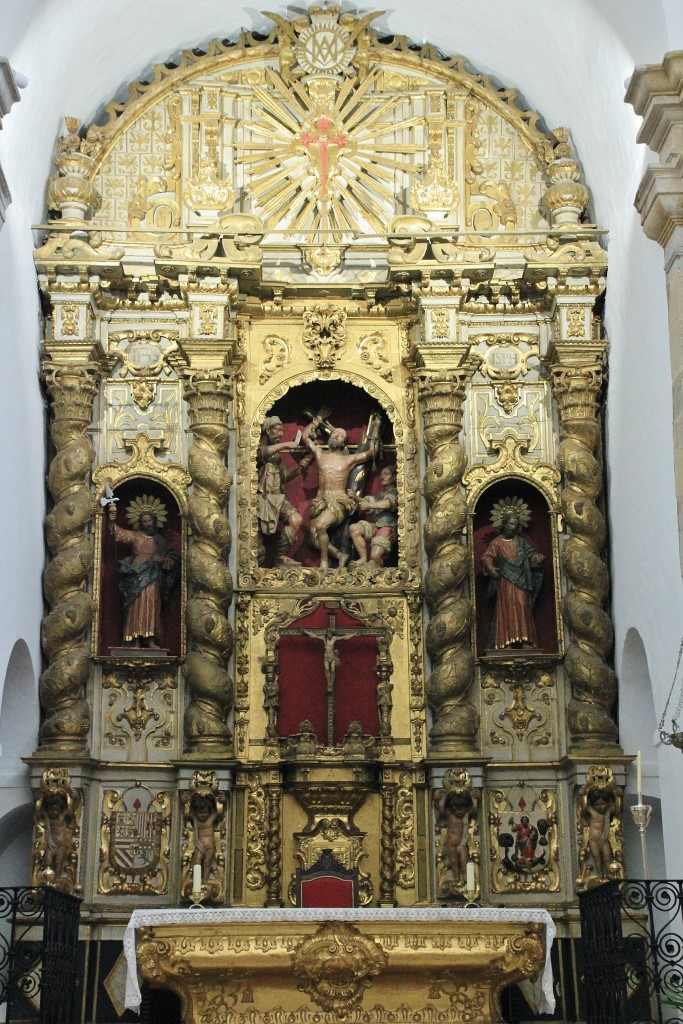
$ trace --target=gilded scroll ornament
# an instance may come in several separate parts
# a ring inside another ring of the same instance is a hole
[[[36,800],[32,872],[32,885],[50,884],[67,893],[73,893],[77,887],[79,848],[80,842],[82,797],[80,792],[72,788],[70,775],[66,768],[54,768],[43,771],[40,792]]]
[[[605,607],[609,589],[609,575],[602,556],[606,538],[605,520],[596,503],[602,488],[602,472],[596,453],[600,439],[599,404],[603,378],[602,366],[597,364],[575,366],[554,366],[553,384],[565,435],[558,450],[564,485],[561,495],[562,509],[570,536],[562,548],[562,562],[570,586],[562,607],[571,638],[564,660],[565,675],[571,686],[571,698],[568,708],[568,723],[574,747],[599,749],[617,744],[617,728],[611,714],[616,695],[616,678],[607,661],[613,645],[613,626]]]
[[[622,823],[623,790],[616,783],[612,769],[605,765],[590,765],[584,785],[579,789],[577,803],[577,829],[579,841],[579,863],[580,873],[576,884],[581,888],[589,888],[611,879],[624,879],[624,865]]]
[[[187,463],[194,487],[187,506],[192,534],[188,557],[188,579],[190,592],[187,604],[188,653],[184,671],[190,694],[190,702],[185,713],[185,738],[190,749],[205,750],[225,749],[230,738],[226,719],[233,702],[233,684],[226,668],[233,648],[233,634],[226,615],[232,596],[232,582],[227,563],[230,541],[230,529],[226,513],[231,480],[224,461],[229,443],[228,410],[231,390],[229,377],[218,371],[194,371],[188,374],[185,395],[188,403],[189,421],[194,440]]]
[[[347,337],[345,324],[348,313],[342,308],[330,304],[317,306],[303,312],[303,322],[302,343],[316,368],[322,369],[334,367],[346,343]]]
[[[44,589],[50,611],[42,622],[41,638],[47,664],[40,681],[40,696],[44,717],[40,733],[42,746],[58,749],[72,749],[84,746],[90,723],[90,710],[83,693],[90,669],[88,635],[95,607],[86,589],[93,563],[92,543],[88,534],[91,517],[91,496],[85,481],[95,454],[86,432],[90,423],[96,386],[93,370],[86,367],[61,367],[47,364],[44,372],[53,412],[51,434],[56,452],[49,466],[48,485],[55,504],[45,520],[46,538],[51,557],[44,574]]]
[[[394,867],[396,874],[396,885],[403,889],[413,889],[415,885],[415,812],[413,786],[413,780],[409,772],[401,772],[398,778],[398,784],[396,788],[396,801],[394,812],[396,838],[394,856]]]
[[[290,346],[284,338],[274,334],[268,334],[263,339],[262,346],[264,351],[259,378],[259,384],[263,385],[276,373],[286,366],[290,358]]]
[[[393,378],[392,369],[386,355],[386,341],[382,332],[377,331],[359,338],[358,347],[358,352],[362,362],[377,373],[384,379],[391,382]]]
[[[467,508],[460,487],[466,463],[466,455],[458,437],[462,428],[462,403],[471,371],[464,368],[448,374],[426,375],[421,381],[420,398],[424,416],[424,442],[429,458],[422,488],[430,511],[424,529],[425,548],[430,562],[425,581],[425,597],[432,616],[426,634],[426,645],[431,663],[431,671],[426,684],[427,699],[435,715],[430,738],[438,746],[457,743],[459,747],[472,748],[478,728],[478,714],[469,697],[473,676],[473,657],[468,643],[471,615],[470,602],[465,593],[469,563],[467,545],[461,540],[466,521]]]
[[[354,926],[340,922],[323,924],[312,937],[303,940],[295,950],[292,960],[293,969],[300,990],[306,992],[316,1004],[326,1011],[345,1018],[359,1006],[365,991],[372,983],[372,979],[380,975],[388,963],[388,955],[373,938],[362,934]]]
[[[176,717],[174,696],[177,684],[175,672],[140,662],[135,658],[129,660],[117,658],[113,670],[104,674],[102,682],[103,695],[107,695],[105,715],[102,726],[104,739],[107,745],[114,748],[108,755],[117,758],[150,760],[153,749],[162,750],[168,749],[175,738]]]
[[[266,793],[261,776],[257,774],[250,778],[247,793],[247,853],[246,884],[250,890],[259,890],[265,887],[266,881],[266,844],[267,814]]]

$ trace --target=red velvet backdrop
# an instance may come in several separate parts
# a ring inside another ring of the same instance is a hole
[[[100,606],[98,652],[101,656],[108,656],[110,647],[120,647],[122,640],[123,618],[122,596],[118,588],[118,562],[131,554],[129,545],[117,545],[108,527],[107,509],[105,510],[102,534],[102,551],[100,577]],[[171,547],[180,554],[182,549],[182,520],[177,503],[171,494],[161,485],[147,479],[136,479],[121,485],[114,493],[120,499],[117,505],[117,525],[125,529],[131,529],[125,513],[129,503],[135,498],[144,494],[152,495],[164,503],[168,512],[166,524],[159,531]],[[164,647],[168,648],[170,656],[181,657],[181,583],[182,576],[175,585],[169,603],[162,608],[162,621],[164,632]]]
[[[333,426],[343,428],[348,432],[349,444],[356,446],[361,440],[371,413],[379,409],[378,403],[362,389],[343,382],[315,382],[294,388],[271,408],[268,415],[278,415],[284,424],[283,440],[293,440],[298,430],[303,429],[311,420],[302,414],[305,408],[315,414],[324,405],[331,409],[329,419]],[[318,481],[317,467],[312,463],[303,475],[297,475],[285,487],[286,497],[302,514],[304,522],[301,544],[290,555],[305,566],[318,566],[320,557],[319,552],[308,543],[309,509],[312,499],[316,496]],[[373,494],[380,490],[379,474],[383,465],[396,464],[394,450],[387,450],[375,469],[369,464],[364,489],[364,494]],[[309,449],[303,447],[294,454],[282,452],[282,463],[287,468],[296,467]],[[394,444],[392,423],[384,414],[382,440],[388,446]],[[274,537],[266,540],[266,566],[272,566],[275,552]],[[396,565],[396,550],[385,561],[385,566]]]
[[[481,567],[481,556],[498,532],[490,523],[491,509],[496,502],[509,496],[522,498],[530,508],[531,520],[523,535],[534,548],[545,556],[543,583],[534,607],[534,612],[539,646],[544,653],[557,653],[557,637],[553,567],[553,555],[550,518],[546,501],[537,489],[522,481],[509,479],[493,485],[485,491],[478,503],[473,522],[473,547],[475,574],[477,655],[485,654],[489,627],[494,611],[495,597],[489,595],[489,577],[484,576]]]
[[[285,737],[299,732],[300,723],[306,719],[311,720],[319,743],[327,744],[326,692],[322,641],[308,636],[296,637],[284,634],[279,640],[279,690],[278,735]],[[375,673],[377,642],[375,636],[357,636],[336,641],[341,662],[335,678],[335,703],[334,744],[340,745],[351,721],[359,721],[366,735],[375,736],[379,735],[379,718],[377,706],[377,677]],[[313,613],[290,624],[287,628],[327,628],[329,620],[328,610],[321,604]],[[363,628],[363,624],[340,611],[336,611],[336,628]]]

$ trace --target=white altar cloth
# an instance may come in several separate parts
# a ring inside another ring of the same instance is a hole
[[[297,921],[303,916],[310,922],[340,921],[344,922],[407,921],[466,921],[526,923],[540,923],[546,926],[546,958],[542,978],[543,1001],[538,1011],[553,1014],[555,1006],[551,960],[551,949],[556,932],[554,923],[548,911],[519,908],[502,909],[498,908],[460,909],[435,907],[385,909],[359,908],[250,908],[139,910],[133,912],[124,935],[123,946],[128,968],[125,997],[125,1008],[139,1011],[141,996],[136,960],[135,933],[136,928],[176,924],[224,924],[243,922]]]

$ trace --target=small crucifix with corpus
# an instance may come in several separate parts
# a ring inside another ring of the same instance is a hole
[[[337,673],[341,664],[341,657],[337,647],[338,642],[357,636],[375,636],[379,638],[386,638],[386,629],[373,627],[336,627],[336,612],[339,606],[327,604],[328,616],[328,623],[326,627],[284,628],[280,629],[280,636],[308,636],[323,643],[323,663],[326,682],[327,736],[326,746],[334,746],[334,724],[335,684]]]

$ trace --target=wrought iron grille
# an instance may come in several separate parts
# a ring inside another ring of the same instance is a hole
[[[588,1024],[683,1024],[683,880],[629,880],[623,883],[610,882],[580,894],[581,929],[585,968],[583,982],[586,999]]]
[[[76,997],[78,984],[77,950],[80,901],[51,887],[0,887],[0,1011],[4,1009],[6,1022],[38,1022],[42,1024],[72,1024],[75,1020]]]

